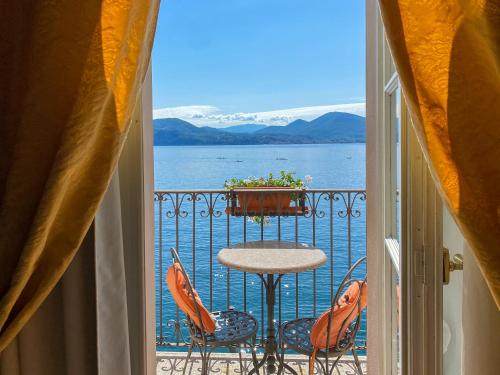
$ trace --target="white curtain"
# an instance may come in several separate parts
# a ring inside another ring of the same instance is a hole
[[[123,242],[119,178],[116,172],[95,218],[94,222],[74,260],[62,279],[41,307],[13,342],[0,355],[0,375],[89,375],[93,374],[106,375],[118,374],[131,375],[131,364],[125,259]]]
[[[116,374],[131,375],[129,328],[127,301],[127,290],[122,229],[120,190],[118,171],[116,172],[95,218],[95,245],[96,311],[97,333],[97,363],[99,375]]]
[[[79,251],[64,276],[37,312],[26,325],[17,337],[0,355],[0,375],[61,375],[65,374],[78,375],[96,374],[96,333],[94,271],[94,236],[92,226]]]

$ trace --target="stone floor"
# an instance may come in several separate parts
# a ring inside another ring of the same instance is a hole
[[[157,375],[169,375],[182,374],[185,362],[186,353],[182,352],[157,352]],[[211,357],[210,368],[210,373],[223,375],[230,374],[241,374],[241,372],[237,354],[214,353]],[[286,363],[296,370],[299,375],[308,375],[308,361],[307,357],[299,355],[286,355]],[[353,358],[349,356],[344,356],[338,364],[336,369],[333,373],[337,375],[358,375],[355,369]],[[193,353],[186,370],[186,374],[201,374],[201,363],[199,354]],[[243,374],[247,374],[252,367],[251,355],[243,354]],[[364,374],[366,374],[366,357],[360,355],[360,359]],[[261,371],[261,375],[266,374]]]

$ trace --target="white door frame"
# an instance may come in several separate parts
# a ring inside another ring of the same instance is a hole
[[[367,373],[373,375],[385,375],[389,360],[386,356],[390,353],[387,344],[385,326],[385,312],[382,306],[377,305],[383,298],[384,275],[380,270],[384,265],[383,248],[384,244],[383,203],[384,188],[378,176],[382,172],[382,160],[380,152],[383,140],[377,128],[377,118],[382,111],[382,104],[379,96],[380,80],[382,76],[383,66],[377,63],[381,58],[382,49],[380,45],[382,39],[377,0],[366,0],[366,171],[367,207],[367,274],[369,282],[367,318],[368,322],[367,331]]]
[[[119,167],[120,174],[127,183],[121,185],[121,199],[126,203],[122,205],[123,227],[129,251],[126,258],[126,265],[129,278],[128,296],[130,307],[129,311],[131,350],[133,351],[131,361],[131,374],[152,375],[156,374],[155,298],[154,257],[154,212],[153,139],[152,116],[152,78],[150,65],[137,100],[132,120],[135,124],[131,127],[127,140],[127,147],[134,151],[122,154]]]
[[[143,184],[142,188],[144,209],[142,213],[142,221],[144,230],[142,238],[144,251],[142,261],[142,283],[143,287],[142,296],[142,300],[144,308],[141,324],[144,334],[145,341],[142,352],[142,367],[144,375],[156,375],[156,340],[155,291],[156,284],[154,270],[155,265],[154,258],[154,238],[155,234],[154,213],[154,170],[153,125],[152,86],[152,67],[150,62],[148,69],[142,88],[142,94],[140,112],[142,123],[141,125],[143,158],[142,162],[143,172]]]

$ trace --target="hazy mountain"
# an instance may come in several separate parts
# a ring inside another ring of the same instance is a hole
[[[301,135],[306,132],[306,126],[310,123],[306,121],[301,119],[299,119],[292,122],[285,126],[269,126],[264,129],[260,130],[255,133],[260,134],[282,134],[297,135]]]
[[[296,137],[288,135],[257,135],[245,133],[233,133],[209,127],[197,127],[186,121],[175,118],[168,118],[164,119],[156,119],[153,121],[154,127],[154,144],[157,145],[241,145],[260,144],[283,144],[306,143],[315,143],[313,139],[308,137]]]
[[[257,124],[240,124],[242,125],[228,126],[230,127],[221,128],[220,130],[233,133],[253,133],[259,130],[260,130],[264,129],[268,127],[267,125]]]
[[[301,119],[295,121],[285,126],[270,126],[255,133],[257,135],[269,134],[298,135],[307,136],[318,140],[322,140],[326,143],[361,142],[365,142],[365,118],[357,115],[341,112],[329,112],[309,122]]]
[[[365,118],[360,116],[341,112],[332,112],[323,115],[311,121],[296,120],[285,126],[269,126],[254,124],[237,125],[227,128],[217,129],[209,127],[197,127],[190,123],[176,118],[158,119],[154,120],[154,145],[222,145],[226,144],[239,145],[262,144],[297,144],[320,143],[350,143],[365,142]],[[254,131],[246,131],[242,129],[249,129]]]

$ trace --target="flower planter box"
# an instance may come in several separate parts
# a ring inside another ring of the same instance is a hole
[[[294,188],[272,187],[261,187],[257,188],[238,188],[231,190],[230,197],[230,205],[226,211],[233,216],[240,216],[244,215],[253,216],[277,216],[302,215],[308,211],[305,205],[305,194],[303,190]]]

